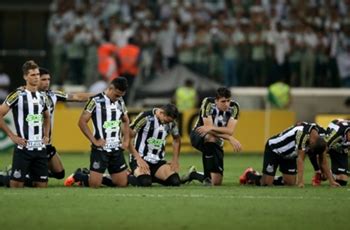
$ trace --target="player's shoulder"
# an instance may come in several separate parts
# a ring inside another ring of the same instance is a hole
[[[240,106],[238,102],[232,99],[230,101],[230,107],[232,108],[236,107],[239,108]]]

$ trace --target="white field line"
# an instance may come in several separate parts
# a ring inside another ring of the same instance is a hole
[[[339,201],[340,200],[349,201],[350,197],[340,197],[334,198],[318,196],[276,196],[260,195],[262,196],[246,195],[242,196],[236,195],[219,195],[191,194],[164,194],[166,195],[160,194],[136,194],[116,193],[110,194],[101,193],[97,194],[87,194],[88,197],[120,197],[143,198],[197,198],[201,199],[206,198],[232,199],[245,199],[250,200],[257,199],[262,200],[266,199],[275,200],[329,200],[335,200]],[[17,196],[30,195],[37,196],[37,193],[25,193],[7,192],[2,194],[4,196]],[[67,193],[50,193],[49,196],[67,196]],[[347,190],[350,191],[350,189]]]

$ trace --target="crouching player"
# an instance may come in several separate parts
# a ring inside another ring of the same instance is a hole
[[[329,169],[326,157],[326,142],[319,134],[319,130],[315,124],[303,122],[304,123],[299,123],[272,137],[267,142],[265,148],[263,166],[263,175],[259,175],[253,168],[247,168],[244,173],[240,177],[240,184],[254,184],[260,186],[283,185],[298,185],[298,187],[304,187],[304,180],[303,176],[304,172],[304,162],[306,154],[317,155],[322,169],[329,181],[331,187],[335,187],[340,185],[333,179]],[[275,178],[276,171],[279,165],[283,176]]]

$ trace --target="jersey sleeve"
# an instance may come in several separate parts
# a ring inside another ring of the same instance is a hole
[[[137,133],[140,129],[146,125],[147,121],[147,119],[146,112],[142,112],[140,113],[139,113],[135,119],[134,119],[130,125],[130,127],[133,131]]]
[[[86,104],[84,110],[90,113],[91,113],[95,110],[96,106],[96,102],[94,98],[90,98]]]
[[[4,102],[5,104],[11,108],[17,103],[19,98],[20,92],[21,91],[18,90],[11,92],[6,98]]]
[[[67,101],[68,97],[68,94],[62,91],[59,91],[57,90],[52,92],[56,95],[57,99],[57,101],[61,101],[63,102]]]
[[[306,148],[307,142],[309,138],[309,133],[308,133],[303,130],[304,131],[298,130],[297,129],[296,137],[296,141],[297,149],[300,150],[305,150]]]
[[[180,134],[177,122],[175,121],[174,121],[172,126],[171,133],[173,137],[181,136],[180,135]]]
[[[236,120],[238,119],[240,110],[239,105],[237,102],[233,101],[232,100],[230,105],[231,109],[231,117]]]
[[[212,103],[211,103],[209,98],[205,98],[202,102],[202,104],[200,109],[200,113],[202,117],[207,117],[211,115],[212,111]]]

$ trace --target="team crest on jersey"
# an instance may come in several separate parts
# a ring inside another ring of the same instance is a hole
[[[273,165],[268,164],[266,168],[266,170],[268,173],[272,173],[274,169]]]
[[[14,170],[13,177],[19,179],[17,178],[21,178],[21,170]]]
[[[99,169],[100,167],[100,162],[94,161],[92,167],[95,169]]]

